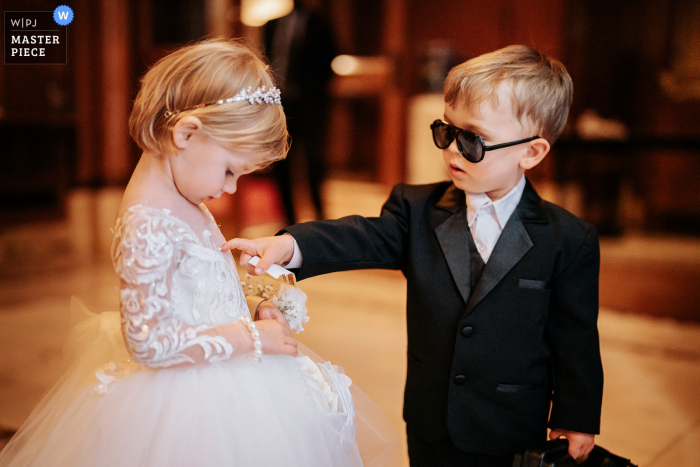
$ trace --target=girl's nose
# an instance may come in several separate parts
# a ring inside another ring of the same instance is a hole
[[[232,181],[226,183],[223,189],[226,193],[233,194],[236,192],[237,188],[237,178]]]

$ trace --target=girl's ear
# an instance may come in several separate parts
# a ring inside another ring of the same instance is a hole
[[[172,131],[173,144],[179,149],[185,149],[192,140],[193,137],[201,136],[203,132],[203,124],[199,118],[192,116],[186,116],[177,121]]]
[[[526,170],[532,169],[540,163],[548,153],[550,149],[550,144],[545,138],[539,138],[529,143],[529,147],[526,153],[520,161],[520,167]]]

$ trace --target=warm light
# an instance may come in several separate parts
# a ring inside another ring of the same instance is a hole
[[[270,20],[282,17],[292,12],[294,5],[293,0],[242,0],[241,5],[241,22],[248,26],[257,27],[262,26]]]
[[[359,75],[366,75],[383,76],[388,74],[391,69],[391,64],[387,57],[381,56],[362,56],[340,55],[333,59],[331,66],[332,70],[338,75],[342,76]]]
[[[332,70],[337,74],[343,76],[350,75],[355,73],[358,67],[358,61],[355,57],[348,55],[339,55],[332,60],[331,65]]]

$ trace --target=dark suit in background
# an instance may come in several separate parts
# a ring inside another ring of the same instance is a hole
[[[288,158],[274,163],[273,172],[279,185],[287,223],[294,223],[296,219],[294,208],[291,164],[298,164],[301,156],[305,158],[311,197],[318,219],[324,218],[321,188],[326,169],[324,154],[328,127],[328,110],[329,106],[328,83],[332,75],[330,64],[336,54],[335,44],[329,20],[321,13],[309,8],[305,8],[303,2],[295,2],[295,8],[289,15],[269,22],[265,28],[265,52],[282,93],[282,101],[287,119],[288,129],[293,143]]]
[[[422,186],[396,185],[377,219],[352,216],[336,220],[299,224],[285,229],[298,241],[303,257],[303,266],[296,272],[299,279],[336,271],[376,268],[401,270],[407,279],[408,368],[403,413],[409,436],[409,454],[414,441],[438,442],[449,438],[459,450],[469,453],[508,457],[532,444],[546,439],[546,425],[553,427],[587,433],[599,433],[603,378],[597,327],[598,303],[599,247],[596,229],[556,205],[542,201],[528,180],[518,206],[509,219],[478,282],[472,284],[471,265],[465,194],[450,182]]]

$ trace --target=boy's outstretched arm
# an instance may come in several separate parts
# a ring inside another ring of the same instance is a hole
[[[568,452],[572,458],[577,459],[590,453],[595,445],[595,435],[593,434],[582,433],[560,429],[552,429],[548,437],[553,440],[564,437],[568,440],[569,444]]]
[[[294,239],[290,234],[269,237],[265,237],[253,240],[239,238],[233,239],[225,243],[221,248],[223,252],[233,249],[241,250],[240,265],[247,269],[250,274],[259,275],[263,274],[272,264],[287,265],[292,258],[294,253]],[[253,256],[260,256],[261,259],[256,268],[248,262]]]
[[[295,274],[299,280],[325,273],[362,269],[400,269],[406,257],[410,212],[410,202],[405,193],[406,185],[400,184],[393,188],[390,196],[383,206],[379,217],[348,216],[340,219],[309,222],[287,227],[280,235],[253,240],[235,239],[225,243],[222,248],[222,252],[234,248],[242,250],[240,264],[252,274],[261,274],[274,263],[289,269],[299,269]],[[261,260],[255,268],[247,262],[255,255],[260,256]],[[421,199],[424,190],[414,190],[409,194],[415,199]]]

